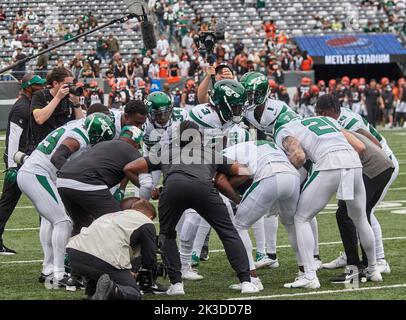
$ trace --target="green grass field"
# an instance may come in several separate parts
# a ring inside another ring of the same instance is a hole
[[[318,274],[321,285],[319,290],[293,290],[283,288],[283,284],[293,280],[297,271],[293,253],[288,244],[287,235],[281,224],[278,233],[278,256],[281,266],[276,269],[262,269],[258,272],[266,289],[258,294],[245,296],[227,289],[229,285],[237,281],[222,249],[221,243],[213,231],[210,244],[210,260],[199,265],[199,271],[205,278],[198,282],[185,281],[186,295],[178,299],[234,299],[242,298],[265,299],[327,299],[331,300],[344,299],[362,299],[397,300],[406,298],[406,150],[406,131],[385,131],[384,134],[400,162],[400,174],[389,193],[377,212],[377,217],[382,226],[386,255],[392,271],[390,275],[384,275],[383,283],[371,283],[361,284],[358,290],[348,290],[342,285],[328,283],[330,278],[342,270],[321,270]],[[0,257],[0,299],[82,299],[83,292],[69,292],[62,290],[47,290],[37,280],[41,267],[42,254],[39,239],[39,221],[37,213],[28,199],[24,196],[19,203],[7,226],[4,238],[6,245],[16,250],[19,254],[9,257]],[[342,248],[334,214],[335,210],[334,198],[331,203],[318,217],[319,229],[320,253],[323,261],[327,262],[337,257]],[[144,299],[174,299],[167,296],[155,296],[147,295]],[[4,149],[4,141],[0,141],[1,154]],[[160,283],[167,284],[167,279],[160,279]],[[0,169],[4,172],[4,166],[2,162]]]

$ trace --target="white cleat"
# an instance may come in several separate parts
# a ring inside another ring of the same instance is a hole
[[[390,274],[391,270],[389,265],[387,261],[384,259],[380,259],[378,260],[377,261],[377,266],[376,266],[378,271],[382,274]]]
[[[339,257],[332,261],[328,263],[322,264],[322,268],[325,269],[335,269],[345,267],[347,264],[347,258],[345,254],[345,253],[340,252],[340,253]]]
[[[183,288],[183,283],[179,282],[180,283],[173,284],[172,283],[166,292],[167,295],[185,295],[184,286]]]
[[[254,283],[245,281],[241,285],[241,292],[242,294],[257,293],[260,291],[259,289]]]
[[[320,284],[318,279],[316,276],[314,279],[310,280],[306,278],[303,276],[298,276],[300,277],[296,278],[294,282],[285,284],[284,285],[285,288],[304,288],[315,289],[320,288]]]
[[[381,273],[377,270],[376,270],[371,273],[368,270],[366,273],[366,277],[368,281],[376,282],[380,282],[383,281]]]
[[[266,256],[262,257],[259,261],[258,259],[254,264],[256,269],[259,269],[264,267],[269,266],[271,265],[273,260],[272,260]]]
[[[260,278],[256,277],[258,278],[251,277],[251,283],[255,285],[259,290],[260,291],[262,291],[264,288],[260,279]],[[229,286],[229,289],[240,291],[242,290],[242,284],[240,283],[238,284],[233,284]]]
[[[321,260],[317,259],[315,259],[315,263],[316,271],[318,271],[323,268],[323,266],[322,268],[323,264]]]
[[[182,275],[182,279],[194,281],[198,281],[203,279],[204,277],[201,275],[196,271],[191,268],[186,268],[181,270]]]

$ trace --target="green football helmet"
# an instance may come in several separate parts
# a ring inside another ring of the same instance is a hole
[[[216,82],[210,94],[209,99],[210,104],[217,109],[222,120],[226,122],[231,121],[238,123],[242,121],[242,113],[246,106],[247,99],[246,92],[244,88],[238,81],[232,80],[223,80]]]
[[[135,126],[127,125],[122,128],[120,133],[120,137],[125,137],[137,143],[137,144],[141,144],[141,143],[143,139],[143,131],[137,127]]]
[[[292,111],[287,111],[285,112],[280,114],[277,119],[274,126],[274,132],[276,132],[279,128],[288,123],[296,119],[301,119],[299,115],[296,113]]]
[[[110,116],[102,113],[94,113],[86,117],[84,125],[89,137],[90,145],[94,145],[102,141],[112,140],[115,135],[115,127],[114,123],[111,119]]]
[[[264,103],[270,95],[271,91],[267,77],[261,73],[257,72],[249,72],[244,74],[240,80],[241,84],[243,85],[247,93],[248,105],[247,110],[253,109],[260,105]]]
[[[165,126],[171,118],[173,108],[171,98],[165,93],[160,91],[156,91],[148,95],[145,101],[148,111],[148,116],[153,124],[161,126]]]

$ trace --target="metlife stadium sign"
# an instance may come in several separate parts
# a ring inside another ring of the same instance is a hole
[[[394,35],[390,34],[334,34],[336,35],[312,36],[299,36],[294,39],[302,51],[306,50],[312,57],[315,64],[324,65],[354,65],[377,64],[385,64],[406,61],[406,50],[404,46]]]
[[[381,64],[390,63],[390,54],[362,54],[360,55],[333,55],[325,56],[325,64],[330,65],[346,65],[351,64],[349,65],[370,64]]]

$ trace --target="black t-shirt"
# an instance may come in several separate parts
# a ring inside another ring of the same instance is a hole
[[[160,159],[150,157],[146,157],[149,172],[158,170],[162,170],[164,180],[163,181],[164,183],[169,176],[175,173],[183,174],[188,177],[199,181],[203,183],[208,183],[212,184],[216,172],[220,172],[230,176],[231,165],[235,162],[210,149],[202,147],[199,153],[197,148],[185,155],[185,153],[179,151],[179,148],[170,146],[161,152]]]
[[[4,160],[7,166],[8,163],[7,158],[8,158],[9,146],[14,146],[12,153],[13,152],[20,151],[27,154],[31,154],[32,150],[34,149],[31,140],[29,127],[30,115],[30,98],[23,93],[20,98],[16,101],[9,114],[5,145]],[[18,149],[16,150],[15,146],[18,146]],[[13,134],[10,137],[10,132]]]
[[[50,133],[54,130],[64,125],[70,121],[75,120],[75,116],[73,103],[69,101],[68,97],[65,97],[59,104],[54,111],[50,118],[43,124],[39,126],[34,120],[32,128],[34,140],[36,146]],[[34,93],[31,102],[31,112],[37,109],[41,109],[45,107],[52,101],[54,97],[50,93],[49,89],[43,89],[45,90],[40,90]]]
[[[67,162],[65,164],[57,174],[58,178],[70,179],[84,183],[94,185],[106,185],[109,189],[120,183],[125,176],[123,169],[129,163],[141,157],[140,152],[128,143],[122,140],[113,140],[99,143],[78,157]]]
[[[378,108],[378,99],[380,96],[379,90],[376,89],[366,88],[364,92],[365,92],[365,103],[367,107],[374,108]]]

